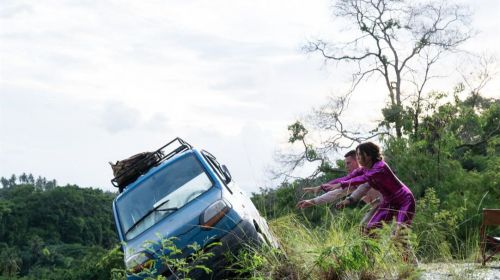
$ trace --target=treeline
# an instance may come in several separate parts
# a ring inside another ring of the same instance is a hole
[[[50,180],[40,177],[36,179],[30,174],[22,174],[17,177],[13,175],[8,179],[1,177],[1,181],[4,187],[0,189],[0,275],[9,279],[18,277],[22,279],[110,279],[112,268],[122,268],[123,260],[120,250],[115,249],[118,243],[112,212],[112,200],[117,194],[90,188],[81,188],[75,185],[57,186],[55,180]]]
[[[395,171],[398,177],[410,187],[417,200],[417,209],[413,229],[417,242],[417,252],[422,260],[431,260],[455,258],[467,258],[477,254],[479,228],[481,221],[481,209],[486,208],[500,208],[500,100],[484,98],[474,95],[462,100],[456,97],[454,100],[437,105],[443,96],[439,96],[428,102],[435,104],[429,109],[429,114],[420,121],[418,134],[412,130],[412,119],[408,118],[408,125],[403,125],[404,137],[399,138],[386,136],[379,139],[383,146],[385,159]],[[299,214],[310,227],[321,226],[330,215],[324,215],[325,211],[331,212],[335,215],[336,210],[327,207],[316,207],[301,211],[295,208],[296,201],[305,198],[301,188],[308,186],[313,186],[340,176],[328,166],[342,167],[342,162],[324,162],[320,167],[321,175],[313,179],[302,179],[284,183],[276,189],[266,189],[257,194],[253,194],[252,199],[261,212],[273,219],[292,213]],[[299,136],[303,142],[307,141],[307,130],[301,125],[290,126],[292,143]],[[353,219],[359,216],[359,208],[346,209]],[[320,153],[318,148],[307,146],[309,153]],[[305,130],[297,132],[291,130],[302,126]]]
[[[47,180],[47,178],[39,176],[35,179],[32,173],[27,174],[23,172],[21,175],[17,176],[13,173],[10,178],[1,177],[0,180],[3,188],[8,188],[13,187],[24,184],[32,185],[38,190],[46,190],[51,189],[57,186],[57,182],[55,179],[51,180]]]

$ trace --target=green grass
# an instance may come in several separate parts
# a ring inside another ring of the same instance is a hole
[[[473,262],[477,259],[479,250],[478,237],[478,229],[471,219],[465,219],[465,210],[447,211],[439,209],[439,201],[431,190],[426,198],[419,201],[417,210],[419,214],[414,221],[412,228],[397,238],[394,235],[396,225],[390,224],[377,231],[374,237],[369,237],[361,233],[359,222],[366,209],[347,209],[343,211],[332,211],[325,207],[318,207],[313,211],[323,211],[321,219],[322,223],[311,222],[303,212],[289,214],[270,221],[270,227],[280,241],[281,253],[266,248],[258,249],[248,249],[236,258],[236,263],[245,279],[392,279],[418,279],[423,271],[413,264],[404,261],[405,251],[403,244],[410,244],[420,263],[442,262],[446,263],[461,262]],[[453,276],[458,279],[464,275],[457,273]]]
[[[412,279],[418,277],[419,272],[413,265],[403,262],[401,244],[391,236],[391,227],[387,226],[378,232],[378,238],[370,238],[362,234],[355,220],[341,212],[335,216],[331,216],[324,226],[314,227],[308,226],[307,220],[292,214],[274,220],[269,224],[281,243],[281,252],[264,247],[259,249],[248,248],[240,253],[235,260],[235,265],[241,272],[242,278],[249,279],[378,279],[382,278],[401,279]]]

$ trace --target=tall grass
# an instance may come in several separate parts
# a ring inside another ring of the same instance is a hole
[[[423,262],[454,261],[473,261],[477,258],[479,250],[479,237],[480,215],[475,207],[472,208],[464,203],[463,206],[453,208],[453,210],[446,210],[441,208],[441,203],[434,190],[431,188],[427,190],[426,195],[417,202],[417,213],[413,225],[413,232],[416,237],[416,251],[418,256]]]
[[[239,267],[241,272],[251,272],[251,274],[241,274],[242,278],[257,279],[384,279],[414,278],[418,276],[418,272],[413,265],[403,262],[403,251],[398,240],[394,239],[391,233],[393,229],[389,225],[376,234],[380,237],[374,239],[361,234],[358,223],[359,219],[352,219],[350,215],[340,211],[334,216],[330,214],[325,225],[312,227],[304,217],[291,214],[278,218],[270,223],[271,228],[280,240],[281,252],[267,248],[254,249],[250,248],[240,253],[235,263],[235,267]]]
[[[479,251],[478,234],[480,217],[476,210],[466,205],[451,210],[444,210],[434,191],[430,188],[424,197],[417,202],[417,211],[411,232],[395,238],[395,227],[392,223],[375,232],[376,237],[368,237],[360,232],[359,222],[366,209],[348,209],[341,211],[332,210],[324,206],[312,208],[299,212],[295,211],[270,221],[270,227],[280,241],[282,254],[268,248],[258,249],[249,248],[236,259],[236,266],[243,272],[251,272],[250,279],[411,279],[418,278],[421,272],[415,265],[405,262],[405,244],[410,244],[415,254],[420,262],[449,262],[476,261]],[[316,223],[319,214],[321,223]],[[311,215],[316,220],[310,221]]]

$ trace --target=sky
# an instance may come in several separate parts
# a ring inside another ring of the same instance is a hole
[[[336,38],[330,1],[265,0],[245,1],[213,0],[124,1],[96,0],[78,1],[42,1],[0,0],[0,177],[25,172],[57,180],[60,185],[68,184],[114,190],[110,183],[112,173],[108,162],[122,159],[139,152],[156,149],[177,136],[198,148],[208,150],[229,167],[235,181],[248,192],[256,192],[261,187],[273,187],[268,171],[276,166],[273,156],[277,150],[287,149],[287,126],[327,101],[328,96],[345,89],[348,79],[344,70],[325,63],[318,55],[304,53],[302,48],[308,41],[318,38]],[[479,34],[463,46],[467,49],[500,56],[500,2],[495,0],[464,1],[475,13],[472,24]],[[376,120],[385,100],[375,94],[369,96],[358,94],[353,100],[352,120],[361,113],[368,120]],[[500,86],[493,82],[489,92],[499,92]],[[361,92],[370,90],[370,84],[360,87]],[[374,109],[368,110],[362,106],[368,102]]]

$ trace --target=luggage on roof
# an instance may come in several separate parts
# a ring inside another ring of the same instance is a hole
[[[112,181],[113,185],[119,188],[121,193],[123,188],[136,180],[140,176],[144,174],[159,163],[161,159],[162,154],[154,152],[143,152],[132,156],[126,159],[118,161],[114,164],[110,162],[111,167],[113,171],[114,178]]]
[[[179,153],[192,148],[191,145],[179,138],[176,138],[154,152],[143,152],[132,156],[126,159],[117,161],[116,163],[109,162],[113,171],[114,178],[110,181],[114,186],[119,188],[119,192],[121,193],[125,187],[134,182],[138,178],[149,171],[153,167],[158,165],[167,159]],[[178,142],[178,147],[165,154],[167,145],[168,147],[175,142]]]

